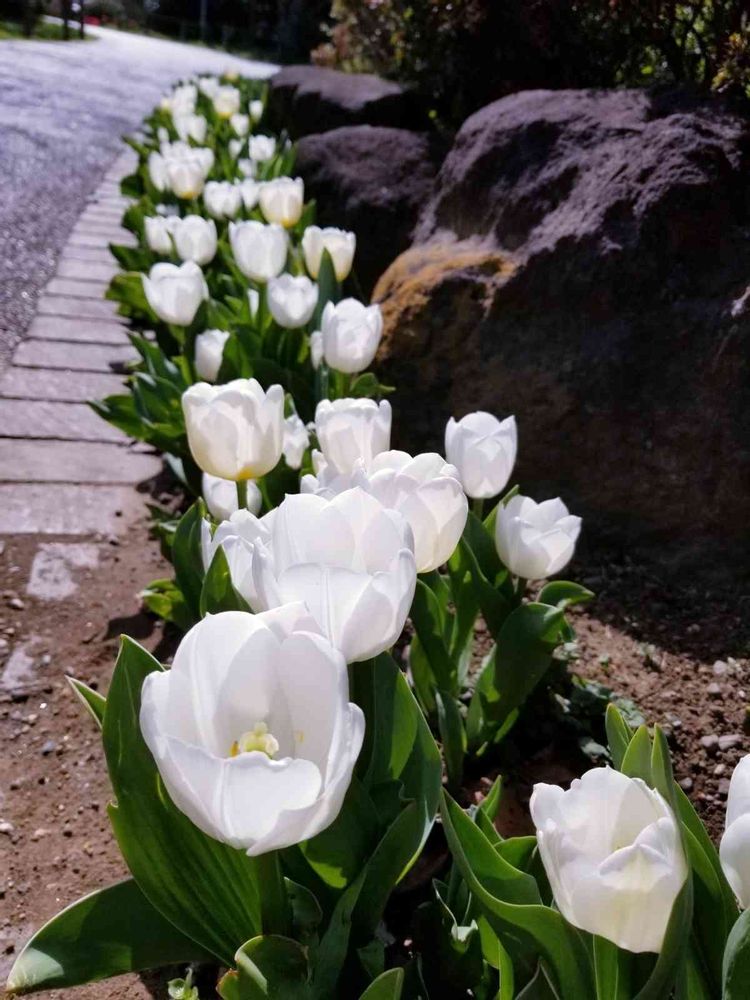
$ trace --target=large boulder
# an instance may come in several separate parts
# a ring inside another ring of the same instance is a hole
[[[399,129],[362,125],[341,128],[301,139],[298,145],[297,171],[304,178],[308,196],[315,198],[317,204],[316,221],[321,225],[332,225],[352,230],[357,234],[356,273],[365,295],[369,295],[377,279],[396,255],[409,246],[414,226],[420,213],[430,199],[437,167],[433,142],[427,134]]]
[[[425,120],[411,92],[398,84],[371,74],[353,74],[310,65],[293,65],[282,69],[270,79],[267,110],[268,123],[277,130],[286,129],[293,139],[350,125],[366,124],[409,129],[425,127]]]
[[[745,561],[750,553],[750,237],[748,229],[749,120],[716,103],[701,103],[687,96],[633,92],[536,91],[517,94],[487,106],[466,121],[440,171],[433,196],[417,225],[415,242],[381,277],[373,296],[382,302],[387,324],[380,362],[385,380],[397,385],[395,430],[409,446],[440,447],[445,419],[479,408],[517,416],[521,432],[517,477],[534,496],[562,494],[576,512],[587,515],[590,534],[606,532],[626,544],[645,543],[661,558]]]

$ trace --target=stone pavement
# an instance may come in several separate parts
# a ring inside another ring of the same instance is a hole
[[[56,275],[48,282],[26,337],[17,347],[10,366],[0,378],[0,534],[78,535],[121,535],[144,511],[144,498],[133,487],[159,473],[160,459],[105,422],[86,405],[86,401],[121,390],[123,365],[136,356],[113,304],[102,297],[117,267],[107,247],[110,242],[131,243],[132,237],[118,224],[126,204],[119,192],[119,179],[133,168],[133,154],[129,152],[116,159],[75,226],[61,254]]]

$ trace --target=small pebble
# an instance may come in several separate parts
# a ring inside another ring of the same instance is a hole
[[[7,821],[0,821],[0,834],[11,835],[14,831],[14,825]]]
[[[41,749],[41,753],[45,756],[55,752],[57,748],[57,743],[52,739],[46,741],[43,745]]]
[[[718,748],[719,742],[719,737],[715,734],[708,734],[700,738],[700,743],[703,748],[709,752],[713,752]]]
[[[725,734],[718,737],[718,744],[719,750],[724,751],[728,750],[741,745],[743,741],[743,738],[741,734]]]
[[[690,792],[692,789],[694,784],[693,779],[689,777],[685,777],[679,781],[679,786],[686,792]]]
[[[722,697],[722,692],[721,688],[718,683],[712,682],[707,686],[706,691],[709,697],[716,698]]]

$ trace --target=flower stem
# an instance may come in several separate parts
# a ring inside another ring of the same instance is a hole
[[[479,520],[483,520],[484,500],[481,498],[473,498],[471,504],[473,512]]]
[[[238,510],[244,510],[247,506],[247,480],[237,480],[236,485],[238,505]]]
[[[272,851],[255,857],[256,874],[259,891],[261,914],[261,928],[264,935],[272,934],[287,935],[289,931],[290,916],[288,899],[277,851]]]

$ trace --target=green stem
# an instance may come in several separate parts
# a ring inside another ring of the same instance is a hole
[[[290,917],[289,904],[277,851],[272,851],[255,857],[255,864],[261,911],[261,930],[264,935],[274,934],[286,936],[289,932]]]
[[[247,480],[237,480],[236,485],[238,505],[238,510],[243,510],[247,508]]]
[[[471,503],[472,511],[480,521],[483,520],[484,500],[481,498],[473,498]]]
[[[524,578],[518,577],[516,587],[516,596],[520,603],[525,593],[527,585],[527,580]]]
[[[264,513],[270,512],[274,506],[268,493],[265,477],[262,477],[255,482],[260,491],[262,499],[262,508]]]

